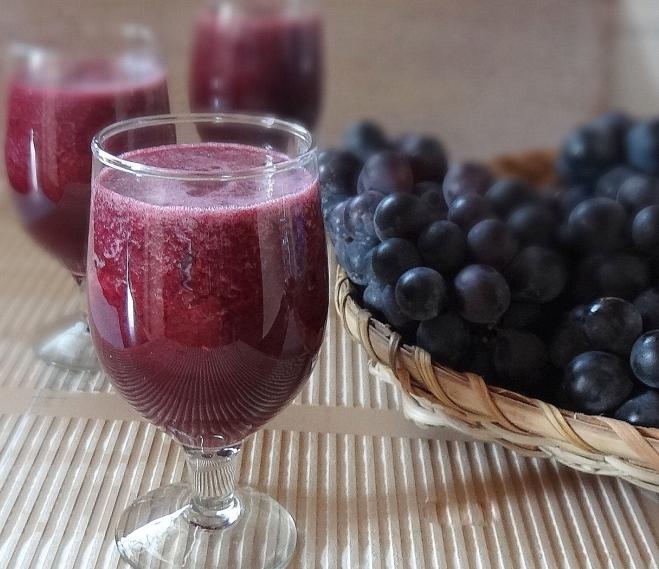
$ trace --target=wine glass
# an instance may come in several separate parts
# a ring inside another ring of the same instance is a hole
[[[7,81],[7,117],[5,147],[5,162],[12,198],[24,227],[36,243],[61,262],[83,290],[84,283],[92,159],[90,145],[93,135],[103,127],[129,117],[170,112],[165,74],[153,36],[147,28],[133,25],[117,26],[83,26],[76,34],[54,33],[55,38],[16,42],[10,48]],[[34,347],[40,359],[69,369],[82,370],[98,370],[98,362],[92,346],[83,308],[80,314],[45,331]]]
[[[220,0],[208,5],[200,12],[196,21],[189,79],[189,93],[192,110],[196,112],[263,112],[303,123],[307,128],[314,129],[320,113],[323,74],[322,41],[323,29],[321,16],[314,0]]]
[[[104,129],[92,142],[94,158],[87,270],[90,327],[97,353],[114,386],[149,421],[163,429],[183,445],[193,484],[162,487],[138,499],[124,514],[115,535],[121,555],[135,567],[146,567],[156,559],[162,567],[284,567],[294,552],[296,527],[285,509],[269,497],[250,489],[234,490],[236,461],[243,441],[288,404],[309,377],[322,342],[328,304],[327,256],[320,205],[316,155],[311,136],[302,126],[263,116],[227,115],[167,116],[128,120]],[[209,125],[215,140],[200,142],[198,131]],[[161,144],[163,131],[175,134],[176,144]]]

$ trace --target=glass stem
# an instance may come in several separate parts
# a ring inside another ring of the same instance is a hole
[[[185,447],[187,465],[190,470],[192,481],[192,495],[189,516],[190,521],[202,527],[212,529],[221,529],[234,523],[239,517],[241,510],[240,502],[234,492],[235,485],[237,461],[240,450],[240,444],[234,446],[226,447],[212,452],[196,448]]]
[[[81,317],[87,324],[88,314],[88,310],[86,292],[86,277],[83,275],[79,275],[73,274],[74,281],[75,281],[78,287],[78,309],[81,315]]]

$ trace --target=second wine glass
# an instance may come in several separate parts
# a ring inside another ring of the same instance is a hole
[[[5,162],[13,200],[25,228],[35,241],[69,270],[80,287],[84,286],[92,159],[90,145],[93,135],[102,128],[119,120],[136,116],[170,112],[165,72],[151,32],[140,25],[115,26],[85,26],[73,37],[61,33],[49,40],[15,42],[11,49],[7,85],[7,119],[5,149]],[[49,363],[76,370],[94,370],[98,368],[82,307],[83,314],[56,325],[49,331],[43,331],[35,347],[38,356]]]
[[[316,126],[320,113],[323,77],[323,22],[314,0],[219,0],[203,9],[197,18],[191,63],[189,92],[192,110],[196,112],[258,112],[300,122],[311,130]]]

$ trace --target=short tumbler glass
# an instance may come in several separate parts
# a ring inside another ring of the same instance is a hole
[[[235,489],[235,470],[243,439],[261,427],[291,401],[309,377],[323,339],[328,303],[327,255],[320,206],[316,154],[309,131],[296,124],[261,116],[233,115],[187,115],[136,119],[115,124],[95,136],[88,260],[89,321],[98,357],[118,391],[146,418],[183,444],[192,484],[163,487],[138,499],[123,515],[115,536],[122,557],[135,567],[285,567],[290,560],[297,540],[294,522],[288,512],[270,497],[249,489]],[[200,142],[199,127],[209,127],[215,140]]]

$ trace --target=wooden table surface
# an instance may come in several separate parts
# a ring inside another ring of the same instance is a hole
[[[494,445],[471,442],[412,424],[399,413],[400,396],[395,389],[368,377],[365,353],[353,345],[331,313],[326,343],[310,383],[292,406],[246,444],[239,479],[273,495],[295,515],[300,535],[293,567],[511,569],[656,569],[659,561],[659,499],[618,480],[579,474],[549,461],[524,459]],[[485,3],[474,0],[334,0],[326,3],[328,64],[325,109],[318,135],[323,144],[334,143],[349,120],[370,115],[393,131],[422,130],[442,135],[454,156],[485,156],[526,147],[555,145],[569,126],[607,104],[611,3],[604,0],[506,0]],[[121,566],[113,541],[113,529],[123,508],[138,495],[184,476],[181,450],[153,427],[142,422],[100,375],[64,373],[35,360],[29,348],[31,337],[43,326],[72,311],[76,302],[71,278],[27,239],[12,216],[8,200],[1,198],[0,207],[0,568],[115,568]],[[192,15],[199,3],[169,0],[56,0],[4,0],[0,13],[0,36],[5,38],[61,20],[74,32],[81,16],[148,21],[157,29],[168,56],[174,110],[186,109],[185,73]]]

